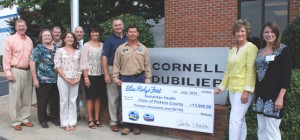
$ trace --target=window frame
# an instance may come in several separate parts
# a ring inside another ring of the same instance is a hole
[[[261,24],[262,26],[265,22],[265,6],[266,0],[238,0],[238,19],[242,18],[241,17],[241,6],[242,2],[253,1],[261,1],[261,12],[262,10],[261,21],[262,23]],[[287,0],[288,4],[287,5],[287,24],[289,24],[290,20],[289,22],[290,12],[290,0]]]

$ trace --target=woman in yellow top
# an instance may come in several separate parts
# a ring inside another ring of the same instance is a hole
[[[256,46],[247,40],[250,32],[250,24],[247,20],[240,19],[234,23],[233,28],[233,35],[237,40],[238,44],[229,51],[226,69],[223,80],[217,89],[215,89],[215,93],[217,94],[226,89],[229,90],[229,97],[231,105],[230,117],[229,122],[229,140],[245,140],[247,135],[247,128],[245,120],[245,115],[254,97],[253,93],[255,85],[255,62],[257,55],[258,50]]]

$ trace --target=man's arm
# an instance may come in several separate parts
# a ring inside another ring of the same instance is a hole
[[[110,80],[112,80],[109,73],[108,68],[108,57],[110,52],[111,46],[109,39],[109,37],[104,41],[103,46],[101,61],[102,69],[104,74],[104,78],[106,83],[109,84],[113,81]]]
[[[104,73],[105,82],[108,84],[112,83],[111,82],[111,80],[108,70],[108,60],[107,56],[102,56],[101,61],[102,59],[101,65],[102,63],[102,69]]]
[[[116,84],[120,86],[121,86],[122,82],[120,79],[119,75],[120,75],[121,68],[120,66],[121,56],[120,49],[121,51],[120,47],[116,50],[113,66],[113,79]]]
[[[15,80],[14,76],[12,75],[11,68],[12,54],[12,52],[13,54],[12,49],[10,45],[9,38],[8,38],[5,45],[5,51],[3,57],[3,69],[7,77],[7,80],[11,82],[14,82]]]

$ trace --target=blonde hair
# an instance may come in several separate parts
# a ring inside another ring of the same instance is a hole
[[[234,37],[235,35],[235,34],[237,31],[243,27],[246,29],[247,35],[247,39],[249,37],[250,31],[250,22],[244,19],[239,19],[233,24],[232,29],[232,33]]]

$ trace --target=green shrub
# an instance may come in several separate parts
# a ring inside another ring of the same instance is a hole
[[[299,104],[300,98],[300,69],[296,69],[292,71],[292,75],[291,86],[286,95],[285,110],[283,118],[280,127],[281,132],[282,136],[282,140],[291,140],[300,139],[300,110],[300,102]],[[256,114],[252,110],[252,105],[251,105],[248,110],[247,115],[246,113],[247,133],[247,140],[254,140],[258,139],[257,136],[258,125],[257,124]],[[228,140],[228,134],[226,138],[223,139]],[[229,110],[230,108],[230,103],[229,105]]]
[[[292,75],[291,87],[287,94],[285,106],[285,112],[284,117],[282,120],[281,127],[281,131],[283,140],[289,140],[296,139],[300,139],[300,102],[299,104],[300,98],[300,69],[295,69],[297,70],[293,70]]]
[[[300,97],[300,70],[298,69],[297,69],[292,71],[292,75],[291,86],[286,95],[285,110],[283,118],[281,124],[280,128],[283,140],[287,140],[298,139],[300,138],[300,126],[299,128],[300,122],[300,103],[299,105]],[[258,127],[257,124],[256,113],[255,113],[251,111],[252,107],[252,104],[249,108],[247,115],[246,113],[247,122],[247,126],[248,132],[247,139],[257,139],[257,131]]]
[[[132,24],[134,24],[138,26],[140,31],[139,41],[147,47],[149,48],[153,48],[155,45],[154,38],[152,32],[150,31],[150,27],[142,17],[140,17],[128,14],[126,14],[119,16],[122,21],[123,21],[124,27],[124,32],[125,32],[128,26]],[[100,40],[103,41],[110,35],[113,33],[112,24],[113,18],[110,19],[99,25],[103,28],[103,32],[101,34]]]
[[[283,31],[282,42],[285,44],[290,48],[292,54],[293,64],[292,62],[292,67],[295,69],[300,69],[300,34],[300,16],[297,16],[296,19],[288,24],[284,32]]]

